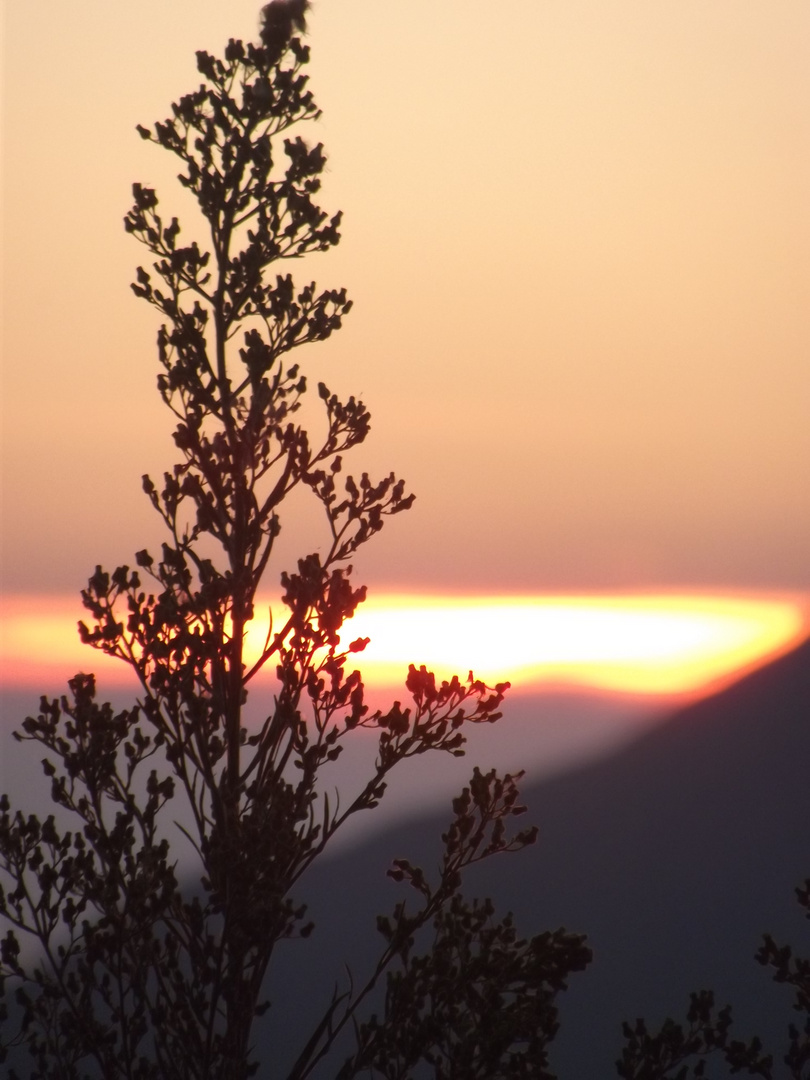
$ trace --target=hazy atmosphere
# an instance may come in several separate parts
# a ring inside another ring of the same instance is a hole
[[[804,0],[768,5],[742,0],[513,2],[381,3],[377,0],[319,0],[310,18],[311,81],[324,116],[305,133],[330,156],[323,205],[345,211],[342,244],[295,273],[348,289],[357,304],[340,335],[300,358],[313,379],[362,397],[373,413],[372,435],[358,457],[375,475],[395,469],[418,495],[413,511],[392,522],[359,563],[361,579],[385,588],[512,592],[651,588],[806,589],[810,584],[810,468],[808,330],[810,131],[808,53],[810,10]],[[175,460],[170,421],[154,392],[156,319],[127,287],[145,253],[121,227],[134,179],[156,186],[167,216],[176,211],[190,236],[196,223],[164,152],[139,140],[134,126],[166,117],[171,101],[197,84],[194,49],[220,50],[230,36],[253,37],[259,22],[256,0],[146,0],[137,6],[82,0],[4,6],[3,591],[74,593],[99,561],[113,566],[160,536],[139,480],[146,469],[159,476]],[[302,553],[302,533],[288,532],[290,558]]]

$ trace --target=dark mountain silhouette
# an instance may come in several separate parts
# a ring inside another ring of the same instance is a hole
[[[621,1020],[643,1016],[656,1025],[668,1015],[684,1018],[690,990],[713,988],[720,1004],[733,1003],[737,1035],[759,1034],[779,1055],[791,1014],[790,997],[753,958],[764,930],[808,953],[807,929],[795,901],[794,887],[810,873],[810,642],[711,697],[685,708],[612,756],[522,791],[532,820],[541,826],[538,845],[519,855],[492,860],[469,877],[466,893],[493,896],[501,908],[513,911],[522,934],[559,926],[587,933],[596,957],[590,970],[575,976],[561,1002],[562,1025],[552,1060],[563,1080],[585,1080],[613,1075],[621,1044]],[[314,868],[303,889],[318,929],[309,941],[290,943],[272,993],[273,1059],[281,1064],[320,1004],[325,1006],[336,983],[345,986],[347,961],[357,985],[366,973],[377,950],[373,916],[390,910],[405,889],[384,877],[392,857],[408,857],[429,872],[435,863],[439,836],[451,818],[449,812],[392,829],[369,843]],[[334,1075],[333,1063],[322,1075]]]

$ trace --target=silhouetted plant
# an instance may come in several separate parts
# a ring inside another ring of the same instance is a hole
[[[788,1072],[774,1066],[774,1055],[764,1052],[760,1039],[754,1036],[748,1043],[730,1038],[731,1007],[716,1010],[713,994],[708,991],[692,994],[686,1027],[668,1018],[658,1032],[651,1032],[642,1018],[632,1024],[624,1023],[625,1047],[616,1071],[623,1080],[687,1080],[705,1077],[710,1059],[723,1059],[730,1074],[744,1073],[770,1080],[788,1076],[791,1080],[810,1080],[810,959],[795,956],[791,947],[777,945],[770,934],[765,934],[756,958],[758,962],[771,969],[774,981],[793,987],[795,993],[793,1009],[802,1016],[802,1022],[788,1024],[788,1049],[781,1059]],[[795,890],[799,902],[810,920],[810,878]]]
[[[788,1028],[789,1044],[784,1060],[792,1080],[810,1080],[810,957],[797,957],[790,946],[777,944],[769,933],[763,937],[763,944],[757,954],[758,962],[771,968],[774,981],[791,986],[795,992],[793,1007],[801,1019],[801,1023],[791,1023]],[[810,921],[810,877],[796,891],[799,904],[804,910],[805,917]]]
[[[389,772],[409,757],[430,751],[463,754],[465,724],[496,721],[507,684],[437,682],[424,668],[408,673],[409,706],[370,711],[353,658],[367,642],[343,643],[339,631],[366,595],[352,583],[351,558],[394,515],[409,508],[413,498],[398,479],[343,476],[343,455],[367,437],[370,414],[354,396],[344,401],[320,382],[326,434],[314,443],[299,417],[308,381],[287,354],[335,332],[352,305],[343,289],[318,290],[270,267],[338,243],[340,214],[329,217],[316,203],[325,155],[290,129],[319,115],[303,70],[310,56],[301,39],[307,0],[278,0],[264,9],[260,44],[230,40],[222,58],[196,53],[203,84],[173,105],[170,118],[139,134],[181,159],[180,183],[193,195],[210,230],[210,248],[180,241],[179,219],[162,217],[155,191],[137,183],[125,228],[146,247],[152,261],[138,270],[134,291],[160,312],[158,390],[176,420],[174,439],[182,458],[158,485],[146,475],[142,485],[168,533],[159,556],[144,550],[111,573],[98,567],[81,596],[91,619],[79,627],[83,641],[131,666],[142,686],[136,706],[120,711],[97,701],[93,675],[76,674],[66,698],[47,700],[18,737],[41,745],[57,813],[41,821],[0,803],[0,912],[11,926],[1,943],[0,982],[13,993],[22,1022],[4,1041],[5,1051],[28,1052],[32,1078],[241,1078],[254,1073],[251,1030],[268,1004],[261,991],[278,942],[313,929],[294,893],[302,877],[349,818],[380,803]],[[392,872],[419,892],[422,906],[379,923],[385,940],[379,962],[362,983],[336,995],[303,1047],[291,1076],[308,1077],[344,1030],[357,1029],[358,1050],[341,1075],[375,1068],[383,1076],[404,1076],[414,1061],[434,1062],[437,1076],[545,1076],[545,1046],[557,1027],[553,996],[590,957],[581,937],[561,932],[525,941],[486,904],[468,904],[459,894],[462,872],[471,862],[532,843],[533,829],[507,835],[506,824],[520,812],[513,778],[476,774],[456,805],[437,886],[404,860]],[[310,553],[281,578],[286,616],[270,628],[259,658],[247,663],[244,637],[281,528],[281,510],[294,488],[307,488],[323,509],[329,539],[324,554]],[[328,799],[318,778],[358,728],[377,732],[378,754],[370,777],[344,808]],[[255,727],[243,718],[249,684],[268,665],[275,666],[277,689],[271,713]],[[200,879],[189,886],[176,870],[178,843],[196,855]],[[373,990],[390,969],[385,1017],[364,1018]],[[425,958],[413,957],[415,934],[434,923],[436,940]],[[20,950],[20,933],[34,940],[37,950]]]
[[[755,1038],[749,1045],[730,1038],[731,1008],[715,1009],[714,995],[709,991],[691,994],[686,1027],[668,1018],[658,1032],[651,1032],[643,1019],[623,1025],[626,1043],[621,1060],[617,1064],[617,1074],[624,1080],[684,1080],[706,1076],[707,1061],[712,1056],[721,1055],[735,1073],[744,1070],[752,1075],[769,1076],[772,1058],[761,1056],[761,1043]]]
[[[470,785],[454,803],[455,819],[444,837],[445,851],[438,887],[432,888],[420,869],[398,858],[388,875],[399,881],[406,881],[422,895],[422,909],[413,915],[400,902],[392,919],[378,918],[378,927],[388,946],[372,979],[396,956],[398,967],[388,975],[383,1019],[374,1016],[358,1027],[358,1050],[338,1074],[338,1080],[360,1075],[403,1078],[414,1076],[417,1066],[429,1065],[436,1080],[453,1078],[531,1077],[537,1080],[554,1080],[547,1070],[547,1047],[558,1030],[555,995],[566,987],[568,974],[584,969],[592,957],[583,937],[560,930],[520,940],[510,915],[497,923],[491,901],[469,903],[458,893],[463,868],[499,852],[514,851],[536,838],[534,828],[510,840],[505,837],[505,819],[518,811],[516,777],[498,778],[494,772],[483,775],[476,768]],[[414,935],[432,917],[434,932],[431,948],[424,955],[414,955]]]

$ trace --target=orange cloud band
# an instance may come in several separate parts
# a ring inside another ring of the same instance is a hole
[[[344,629],[343,642],[369,636],[368,649],[352,658],[370,688],[402,687],[409,663],[424,664],[442,678],[470,671],[489,682],[509,680],[517,690],[531,691],[551,684],[576,685],[604,691],[643,694],[694,694],[785,652],[809,633],[807,597],[682,594],[589,596],[449,597],[399,594],[371,598]],[[132,672],[125,665],[79,643],[75,623],[82,613],[78,602],[61,597],[17,597],[4,598],[0,626],[0,685],[45,688],[61,684],[78,670],[92,670],[107,684],[133,684]],[[248,658],[258,656],[267,632],[267,616],[256,615],[246,642]],[[257,606],[257,612],[268,611],[268,604]]]

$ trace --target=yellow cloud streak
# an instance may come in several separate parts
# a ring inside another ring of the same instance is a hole
[[[360,668],[369,688],[402,687],[408,663],[424,664],[441,678],[469,671],[489,682],[509,680],[519,692],[551,685],[577,685],[603,691],[637,694],[695,694],[762,663],[797,644],[810,628],[806,601],[796,596],[631,595],[591,596],[467,597],[401,595],[379,596],[368,601],[344,630],[343,642],[369,636],[371,644],[347,666]],[[14,597],[5,599],[0,624],[0,685],[34,687],[61,682],[78,670],[93,670],[107,683],[132,683],[127,667],[81,645],[74,628],[81,612],[76,602],[59,597]],[[257,657],[265,639],[268,619],[257,616],[249,631],[247,645],[248,662]]]

